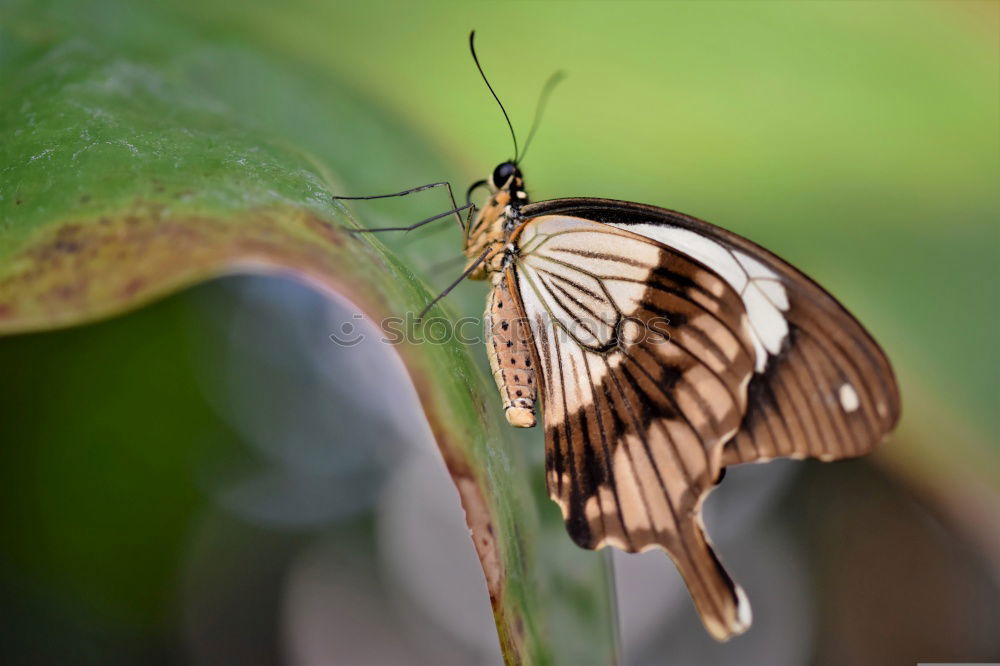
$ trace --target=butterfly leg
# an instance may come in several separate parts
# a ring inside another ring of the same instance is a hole
[[[476,207],[469,201],[463,206],[458,206],[449,182],[443,181],[428,184],[389,194],[365,196],[333,196],[333,200],[370,200],[405,196],[410,194],[443,186],[447,188],[449,198],[452,204],[452,209],[441,214],[427,218],[407,227],[394,227],[370,229],[356,229],[351,231],[357,233],[369,233],[385,231],[409,231],[434,221],[454,214],[457,221],[463,231],[468,227],[459,214],[463,210],[471,210]]]
[[[474,204],[468,204],[430,217],[405,227],[388,227],[364,229],[355,229],[349,230],[353,233],[374,233],[390,231],[411,231],[424,225],[442,218],[447,217],[453,214],[457,214],[465,210],[474,208]]]

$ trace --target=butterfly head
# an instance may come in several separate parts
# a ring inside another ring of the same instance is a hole
[[[505,161],[497,166],[493,171],[487,183],[492,193],[507,189],[513,186],[523,186],[523,179],[520,171],[516,164],[512,161]]]
[[[486,183],[490,190],[491,194],[495,195],[502,192],[508,194],[507,201],[516,207],[528,202],[527,194],[524,188],[524,181],[522,173],[515,162],[508,160],[498,165],[493,171]]]

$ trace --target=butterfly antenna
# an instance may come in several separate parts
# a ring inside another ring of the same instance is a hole
[[[475,32],[473,29],[470,33],[469,42],[470,50],[475,63],[484,81],[500,108],[504,116],[509,128],[513,142],[515,151],[514,162],[517,163],[519,154],[516,136],[511,122],[507,112],[488,80],[479,62],[474,45],[474,40]]]
[[[549,98],[553,90],[566,76],[565,72],[561,71],[555,71],[549,78],[544,85],[539,97],[533,122],[524,146],[524,150],[521,156],[521,160],[525,157],[538,128],[540,124],[540,121]],[[516,159],[514,163],[519,163]]]

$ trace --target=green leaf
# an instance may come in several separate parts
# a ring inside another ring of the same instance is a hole
[[[411,128],[325,71],[234,37],[195,29],[153,9],[109,1],[94,3],[54,3],[45,11],[29,3],[0,12],[0,80],[4,81],[0,111],[0,333],[22,333],[83,324],[125,312],[220,275],[252,272],[290,276],[355,303],[373,320],[419,310],[432,295],[406,262],[369,237],[348,233],[356,222],[330,195],[370,187],[388,190],[417,166],[401,156],[428,153]],[[541,472],[525,462],[497,417],[497,399],[466,346],[451,344],[400,345],[399,352],[418,391],[430,425],[461,498],[490,592],[502,650],[508,663],[607,663],[613,659],[610,606],[600,558],[575,549],[565,536],[556,510],[540,492]],[[560,537],[540,542],[542,532]]]

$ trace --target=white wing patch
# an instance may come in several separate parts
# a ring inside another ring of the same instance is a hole
[[[657,246],[590,221],[577,218],[552,216],[542,218],[527,227],[520,240],[519,270],[527,286],[521,292],[533,293],[540,301],[541,309],[582,345],[594,349],[613,341],[619,319],[635,311],[646,289],[645,284],[662,251]]]
[[[766,368],[769,356],[778,354],[788,334],[788,325],[783,313],[789,306],[787,294],[777,274],[756,259],[737,250],[731,250],[707,237],[687,229],[674,226],[655,224],[620,224],[612,223],[611,226],[639,234],[657,241],[686,254],[704,264],[729,283],[741,296],[749,319],[752,340],[756,353],[755,370],[761,374]]]
[[[848,412],[854,412],[859,408],[860,404],[859,396],[850,383],[843,383],[839,390],[839,399],[844,410]]]

